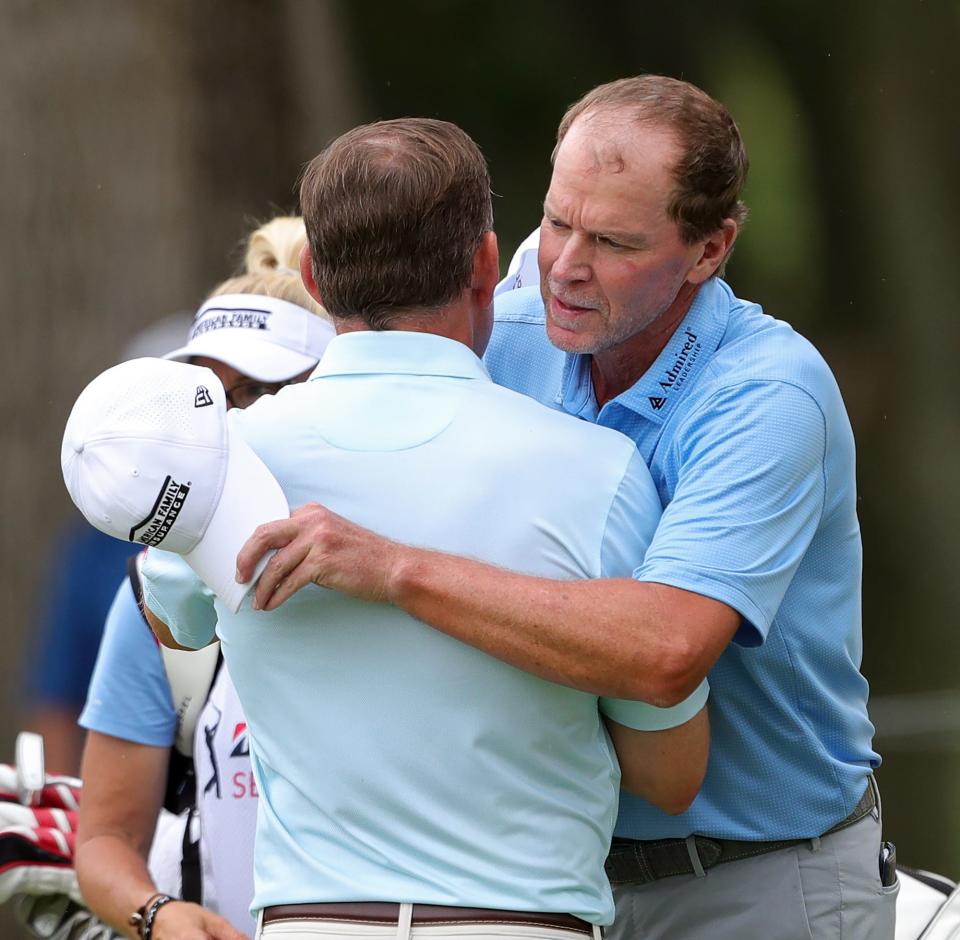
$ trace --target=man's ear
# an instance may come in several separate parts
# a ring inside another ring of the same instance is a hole
[[[499,266],[499,257],[497,237],[493,231],[489,231],[483,237],[474,256],[471,283],[471,289],[477,302],[481,307],[485,307],[492,303],[493,293],[500,277]]]
[[[706,239],[703,244],[700,258],[688,274],[687,281],[693,284],[702,284],[708,279],[720,268],[732,249],[738,233],[738,225],[734,220],[729,218],[724,220],[719,229]]]
[[[310,251],[309,244],[305,243],[300,253],[299,262],[301,277],[306,290],[317,303],[323,306],[323,301],[317,288],[313,271],[312,262],[312,257]]]

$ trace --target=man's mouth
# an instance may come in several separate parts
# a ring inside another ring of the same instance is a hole
[[[565,299],[551,292],[549,302],[549,311],[551,319],[560,326],[574,325],[582,316],[596,312],[596,307],[573,302],[572,298]]]
[[[556,303],[557,307],[562,311],[575,314],[589,311],[594,308],[586,305],[576,304],[558,297],[554,295],[553,299]]]

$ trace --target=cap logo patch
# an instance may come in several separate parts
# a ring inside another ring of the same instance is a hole
[[[177,519],[190,491],[190,483],[178,483],[168,474],[161,487],[156,501],[147,517],[130,530],[129,541],[141,543],[148,546],[158,546],[168,534]]]
[[[199,408],[213,405],[214,403],[207,387],[199,384],[196,389],[194,405],[195,408]]]

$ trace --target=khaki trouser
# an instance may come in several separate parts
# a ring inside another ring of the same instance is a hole
[[[872,814],[844,830],[774,852],[712,867],[703,876],[681,875],[638,886],[618,886],[613,889],[618,913],[614,925],[606,930],[607,940],[894,940],[895,906],[899,883],[883,888],[879,878],[880,818]]]

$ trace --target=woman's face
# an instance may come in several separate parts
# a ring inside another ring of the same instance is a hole
[[[226,392],[227,408],[246,408],[261,397],[274,394],[283,386],[304,381],[310,374],[312,370],[308,370],[284,382],[274,383],[261,382],[216,359],[203,356],[193,356],[190,360],[192,364],[208,368],[215,373],[220,380]]]

